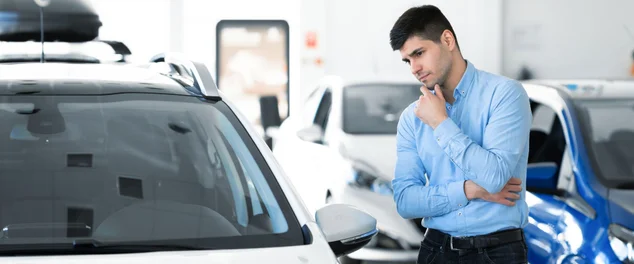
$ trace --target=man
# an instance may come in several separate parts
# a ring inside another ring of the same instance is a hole
[[[394,198],[399,214],[405,218],[422,218],[427,231],[420,248],[418,263],[527,263],[527,249],[522,228],[526,225],[528,208],[525,202],[524,180],[526,176],[529,132],[532,119],[528,96],[519,82],[479,70],[470,62],[463,58],[452,26],[440,10],[434,6],[427,5],[408,9],[395,23],[390,33],[391,48],[399,51],[404,62],[410,65],[411,72],[423,85],[419,99],[403,111],[398,124],[397,141],[397,163],[393,182]]]

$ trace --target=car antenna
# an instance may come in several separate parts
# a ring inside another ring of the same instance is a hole
[[[45,59],[44,50],[44,27],[43,18],[44,14],[43,13],[43,8],[49,5],[51,0],[34,0],[37,5],[39,6],[40,12],[40,27],[41,53],[41,57],[40,62],[44,64]]]

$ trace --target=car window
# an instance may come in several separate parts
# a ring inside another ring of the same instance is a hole
[[[556,117],[555,111],[551,108],[541,104],[536,104],[533,114],[532,130],[541,131],[548,134],[550,131],[553,122]]]
[[[566,147],[566,139],[561,121],[555,111],[549,106],[533,102],[531,105],[533,106],[533,118],[529,142],[529,163],[550,162],[555,162],[559,168],[561,166],[563,157]]]
[[[569,188],[572,174],[572,168],[569,150],[565,135],[564,125],[559,117],[553,108],[547,105],[532,101],[531,103],[533,120],[530,134],[529,145],[529,156],[528,163],[554,162],[557,166],[557,170],[558,176],[556,181],[559,190],[565,190]],[[544,190],[529,190],[541,192]]]
[[[406,107],[417,100],[420,94],[420,85],[375,84],[373,85],[358,85],[345,87],[343,94],[343,131],[349,134],[396,134],[397,123],[402,112]]]
[[[628,99],[616,100],[618,99],[609,100],[591,99],[589,100],[580,100],[576,102],[580,118],[580,125],[582,129],[582,134],[589,149],[589,154],[596,173],[608,187],[634,189],[634,143],[634,100]]]
[[[3,121],[0,131],[0,225],[5,231],[0,247],[7,244],[69,243],[78,238],[88,238],[115,243],[126,242],[168,241],[217,249],[296,245],[304,243],[301,229],[273,174],[247,133],[229,108],[223,102],[207,103],[193,97],[153,94],[119,94],[104,96],[0,96],[0,117]]]

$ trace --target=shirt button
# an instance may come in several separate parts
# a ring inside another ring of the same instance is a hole
[[[463,214],[460,212],[457,214],[460,216]]]
[[[437,141],[440,141],[440,138],[438,136]]]
[[[462,92],[460,93],[464,95],[465,92],[464,91],[460,91]]]
[[[459,204],[459,208],[460,207],[463,205]]]

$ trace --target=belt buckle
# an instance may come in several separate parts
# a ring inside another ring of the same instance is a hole
[[[453,251],[457,251],[460,249],[455,249],[453,245],[453,236],[450,236],[450,249]]]

